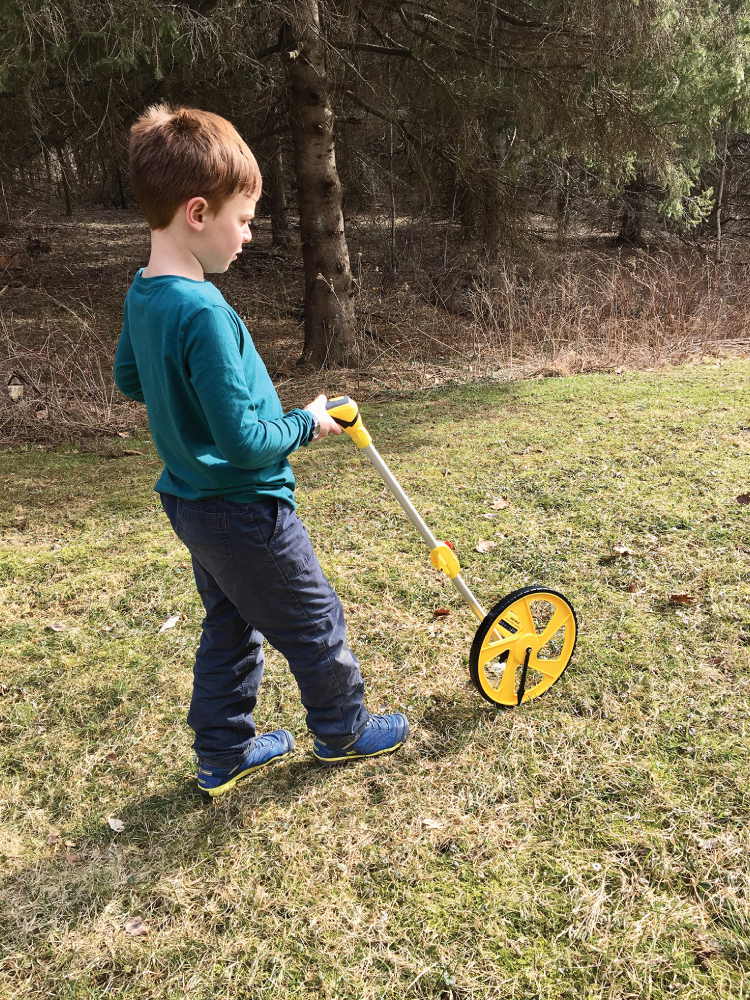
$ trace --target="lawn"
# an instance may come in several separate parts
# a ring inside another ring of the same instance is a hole
[[[470,385],[371,401],[363,412],[375,443],[437,535],[454,543],[470,586],[487,608],[511,590],[536,582],[564,591],[576,608],[581,634],[572,664],[548,695],[518,710],[502,711],[484,701],[468,682],[468,655],[475,624],[370,466],[348,438],[330,440],[294,456],[300,509],[326,570],[345,603],[353,648],[361,659],[371,709],[403,709],[413,722],[412,737],[400,755],[329,770],[313,761],[294,682],[271,650],[257,715],[261,729],[289,727],[299,747],[291,762],[251,778],[222,800],[206,801],[196,789],[186,711],[202,612],[185,555],[151,491],[159,466],[150,439],[0,454],[0,809],[0,994],[5,998],[333,998],[343,1000],[510,998],[740,998],[750,966],[750,870],[748,728],[750,721],[750,541],[739,496],[749,490],[750,363],[735,359],[661,371]],[[149,928],[141,937],[125,931],[136,916]],[[475,551],[480,538],[497,543],[490,553]],[[181,615],[174,628],[158,631],[171,615]]]

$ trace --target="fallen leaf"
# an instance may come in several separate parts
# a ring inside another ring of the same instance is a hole
[[[131,436],[129,431],[119,431],[121,432],[117,432],[117,435],[124,439],[130,438],[130,436]]]
[[[514,840],[503,840],[499,845],[503,848],[509,849],[516,848],[520,846],[519,842]]]
[[[123,832],[125,828],[124,822],[120,819],[113,816],[108,816],[107,821],[109,826],[114,832],[119,833]]]
[[[158,634],[161,634],[166,631],[172,628],[179,622],[180,618],[180,614],[176,614],[168,617],[168,618],[161,626]]]
[[[681,605],[689,605],[698,603],[699,598],[693,595],[685,594],[674,594],[669,597],[670,603]]]
[[[511,507],[511,502],[504,498],[500,497],[495,499],[491,506],[493,510],[497,511]]]
[[[118,758],[116,754],[112,752],[110,752],[110,753],[106,755],[106,760],[114,763],[118,761]]]
[[[66,861],[71,865],[77,864],[79,861],[78,855],[73,852],[66,852],[64,856]]]
[[[123,449],[123,454],[127,456],[139,455],[143,455],[143,451],[135,449]]]
[[[497,543],[491,540],[487,540],[479,539],[479,540],[475,548],[476,551],[482,553],[487,553],[492,551],[496,547]]]
[[[47,845],[53,845],[59,842],[60,836],[60,831],[51,831],[46,840]]]
[[[696,838],[697,845],[700,850],[713,851],[722,845],[720,839],[713,838],[704,840],[700,838]]]
[[[745,493],[736,497],[736,502],[742,505],[746,505],[750,504],[750,493]]]
[[[446,616],[450,614],[450,609],[446,608],[438,608],[433,611],[433,615],[437,618],[437,617]]]
[[[491,520],[495,519],[497,517],[497,513],[491,512],[483,512],[482,517],[486,519]]]
[[[65,631],[67,626],[63,623],[58,622],[54,622],[46,626],[46,628],[55,632],[60,632]]]
[[[74,848],[77,846],[77,842],[67,839],[63,841],[64,845],[65,846],[69,848]]]
[[[696,930],[694,933],[695,945],[695,957],[696,963],[705,971],[708,969],[710,960],[718,957],[719,953],[714,943],[705,932]]]
[[[638,590],[637,589],[636,585],[634,583],[630,583],[628,586],[628,592],[630,593],[634,593]]]
[[[436,820],[429,818],[423,818],[421,822],[424,827],[431,829],[441,829],[445,824],[441,821]]]
[[[149,931],[149,926],[138,916],[134,916],[129,919],[124,926],[125,932],[130,936],[136,938],[148,935]]]

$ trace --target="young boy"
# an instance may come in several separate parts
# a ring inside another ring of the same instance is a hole
[[[287,455],[341,429],[326,413],[326,396],[284,414],[276,392],[245,325],[204,273],[224,273],[251,237],[249,227],[262,187],[255,157],[228,120],[199,110],[158,106],[147,111],[131,129],[130,181],[151,229],[151,252],[147,267],[138,271],[124,303],[124,323],[115,361],[115,383],[123,393],[146,404],[154,442],[165,467],[155,487],[175,532],[191,553],[195,581],[206,611],[194,671],[194,687],[187,721],[195,733],[198,785],[211,796],[224,794],[249,773],[288,756],[296,744],[287,729],[256,736],[253,714],[264,667],[263,637],[285,656],[299,687],[316,758],[331,764],[394,752],[404,743],[410,729],[404,715],[373,716],[363,705],[364,687],[357,660],[348,646],[341,603],[322,572],[305,529],[296,514],[293,476]]]

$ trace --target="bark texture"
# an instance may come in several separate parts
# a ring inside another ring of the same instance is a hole
[[[286,69],[290,100],[290,120],[297,182],[305,280],[305,336],[302,360],[320,367],[333,365],[352,366],[357,360],[353,295],[355,289],[344,230],[341,186],[336,167],[333,135],[335,118],[331,108],[326,85],[325,44],[321,34],[317,0],[299,0],[288,4],[289,17],[282,32],[282,56]]]
[[[643,220],[645,197],[645,182],[640,172],[626,187],[622,195],[623,209],[620,219],[620,229],[616,238],[616,245],[620,247],[643,247]]]

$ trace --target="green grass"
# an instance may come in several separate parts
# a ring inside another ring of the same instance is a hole
[[[119,458],[35,450],[0,453],[0,683],[0,923],[0,993],[7,998],[399,998],[741,998],[750,963],[748,728],[750,720],[750,552],[745,509],[734,498],[749,489],[750,363],[737,362],[659,372],[469,386],[370,404],[364,413],[377,446],[437,534],[454,542],[471,587],[488,608],[505,593],[535,582],[565,591],[578,611],[580,637],[574,661],[552,692],[518,711],[497,711],[468,683],[468,653],[476,622],[429,563],[425,548],[367,462],[348,439],[325,442],[294,457],[300,507],[324,566],[342,598],[368,687],[368,705],[406,710],[415,725],[407,747],[395,758],[327,771],[313,761],[294,684],[283,662],[271,652],[256,718],[262,728],[289,727],[300,749],[290,763],[250,779],[224,799],[206,803],[196,789],[185,715],[202,613],[185,556],[150,490],[158,467],[150,440],[127,443],[145,455]],[[136,914],[150,925],[147,939],[129,939],[123,925]],[[499,495],[513,502],[492,521],[481,517]],[[176,628],[159,636],[159,624],[175,612],[186,616]],[[498,542],[489,555],[474,551],[480,537]],[[112,832],[106,817],[121,818],[125,832]],[[695,603],[675,605],[673,594],[690,594]],[[611,558],[615,544],[635,555]]]

